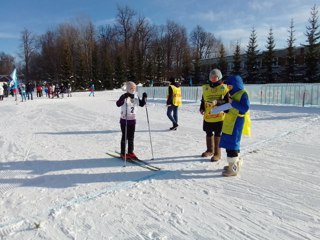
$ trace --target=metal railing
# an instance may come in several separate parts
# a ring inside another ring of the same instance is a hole
[[[249,84],[244,86],[249,95],[251,103],[256,104],[279,105],[306,106],[315,106],[320,107],[320,83],[315,83],[313,84]],[[138,91],[141,95],[143,92],[147,92],[149,99],[158,100],[165,100],[167,96],[168,92],[168,87],[138,87]],[[201,100],[202,94],[202,87],[194,87],[182,86],[181,88],[183,101],[192,101],[196,102]]]

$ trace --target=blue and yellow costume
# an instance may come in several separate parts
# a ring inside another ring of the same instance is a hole
[[[229,166],[224,173],[227,172],[227,176],[235,176],[238,172],[240,167],[238,163],[240,161],[239,157],[241,136],[244,134],[250,136],[250,117],[249,113],[250,103],[249,98],[247,93],[244,89],[243,80],[239,75],[235,75],[228,78],[225,83],[230,87],[231,84],[232,88],[229,92],[232,100],[231,104],[232,108],[228,110],[228,111],[225,115],[224,121],[222,129],[222,134],[220,142],[220,147],[226,149]]]

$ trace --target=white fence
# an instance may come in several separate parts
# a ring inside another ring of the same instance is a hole
[[[313,106],[320,107],[320,83],[314,84],[263,84],[259,85],[253,84],[249,84],[245,85],[245,88],[249,94],[250,102],[254,104],[284,105],[303,106]],[[139,87],[138,90],[139,93],[146,92],[149,99],[160,100],[166,99],[168,87]],[[202,87],[192,87],[182,86],[182,94],[183,100],[190,101],[197,101],[201,100],[202,94]]]

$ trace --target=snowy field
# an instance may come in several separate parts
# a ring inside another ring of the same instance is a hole
[[[222,169],[226,162],[226,156],[223,149],[223,160],[213,163],[199,155],[205,150],[205,134],[202,130],[202,116],[198,113],[199,103],[184,104],[179,111],[179,130],[172,132],[167,129],[172,126],[166,116],[166,109],[163,102],[148,102],[148,109],[155,160],[149,161],[154,165],[161,167],[162,171],[154,172],[129,163],[123,168],[124,161],[107,156],[105,152],[119,150],[121,134],[119,124],[120,108],[116,107],[115,100],[121,95],[121,91],[96,92],[96,97],[88,97],[88,93],[74,93],[73,98],[55,99],[41,99],[15,104],[12,97],[6,98],[0,105],[0,239],[29,240],[39,239],[52,240],[74,239],[78,240],[125,239],[192,240],[197,239],[320,239],[320,109],[278,106],[251,106],[252,128],[252,138],[243,137],[242,144],[243,167],[239,176],[227,178],[221,176]],[[135,152],[141,158],[147,160],[152,158],[146,112],[146,108],[139,108],[135,139]]]

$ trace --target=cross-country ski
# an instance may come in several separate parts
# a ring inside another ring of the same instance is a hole
[[[161,170],[161,168],[154,166],[145,161],[138,158],[130,158],[125,160],[128,162],[134,164],[152,171],[157,171]],[[117,152],[106,152],[106,154],[112,157],[120,159],[124,161],[125,159]]]

